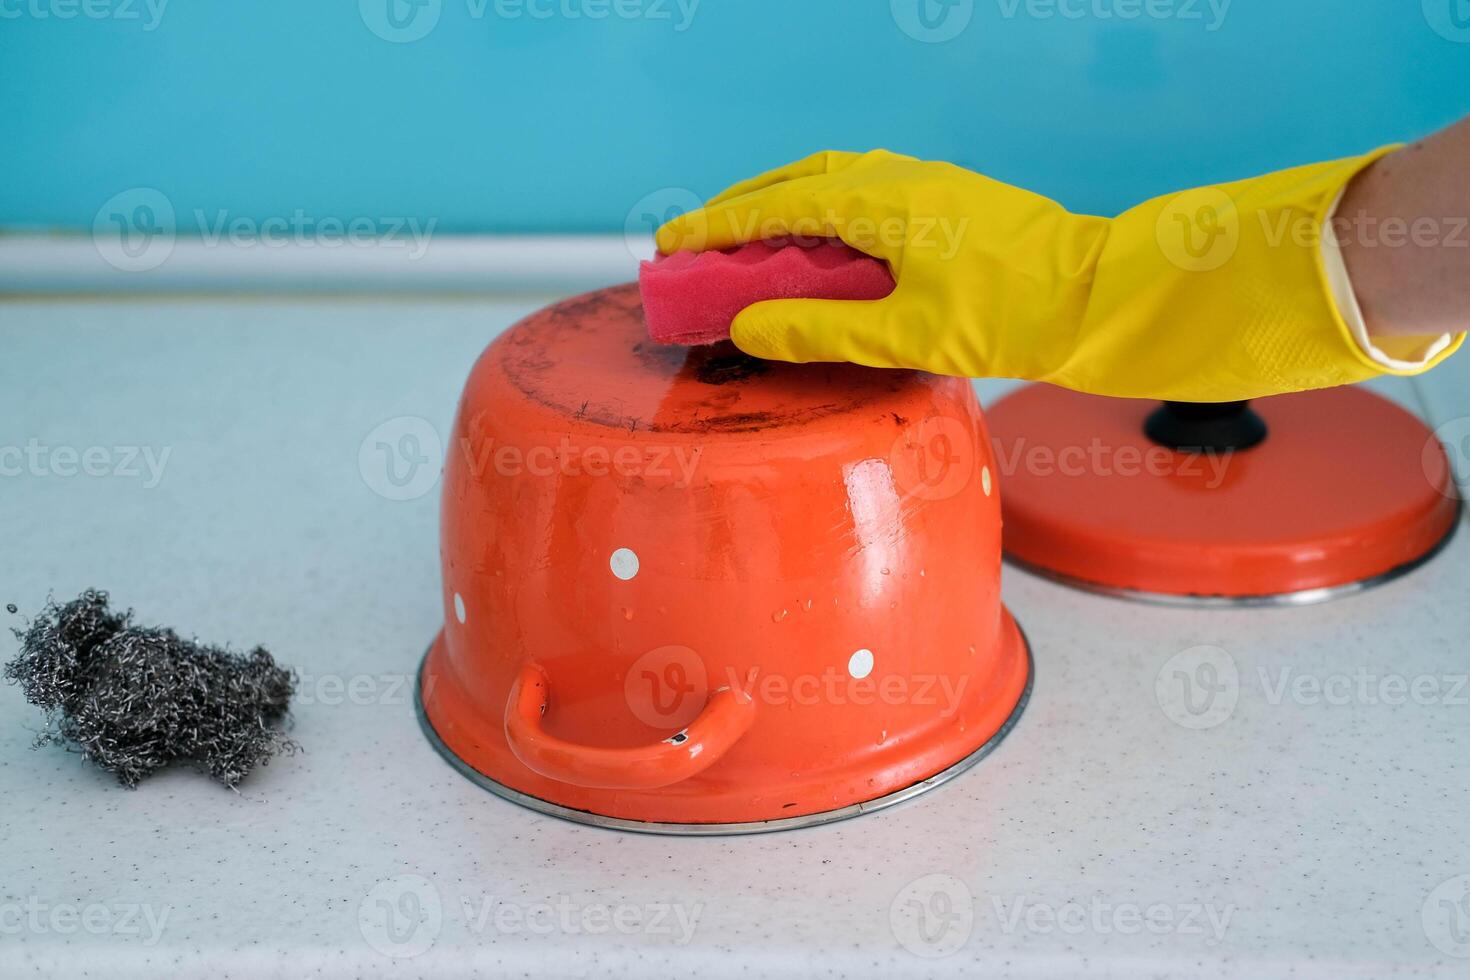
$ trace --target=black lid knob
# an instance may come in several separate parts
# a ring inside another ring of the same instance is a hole
[[[1149,415],[1145,423],[1145,434],[1156,443],[1181,452],[1223,452],[1249,449],[1259,444],[1266,438],[1268,430],[1264,420],[1252,409],[1248,401],[1220,403],[1194,403],[1169,401]]]

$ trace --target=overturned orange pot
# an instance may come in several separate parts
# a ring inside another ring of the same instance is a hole
[[[426,657],[419,683],[421,717],[432,740],[462,772],[501,795],[557,816],[628,829],[683,833],[747,832],[810,824],[866,812],[917,795],[977,762],[1015,722],[1029,690],[1031,667],[1025,641],[1000,600],[1000,499],[989,440],[969,383],[913,372],[756,361],[727,344],[703,348],[659,347],[646,337],[636,288],[627,285],[570,299],[523,320],[490,345],[469,377],[454,427],[444,474],[442,545],[445,628]]]

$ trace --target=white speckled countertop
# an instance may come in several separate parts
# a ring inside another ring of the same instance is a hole
[[[1281,610],[1193,611],[1135,605],[1069,591],[1008,568],[1005,595],[1034,643],[1037,682],[1029,708],[1011,736],[977,768],[914,803],[835,825],[757,837],[692,839],[639,836],[573,825],[521,809],[473,786],[440,760],[417,728],[409,678],[438,626],[437,495],[385,500],[359,472],[358,446],[379,423],[415,415],[446,432],[461,381],[489,336],[545,299],[130,299],[0,303],[0,446],[107,447],[105,475],[63,475],[64,466],[0,477],[0,599],[27,610],[97,585],[150,621],[239,647],[261,643],[304,675],[293,731],[306,753],[277,761],[232,793],[188,772],[168,771],[130,793],[60,749],[29,746],[38,717],[13,686],[0,686],[0,788],[6,835],[0,854],[0,977],[517,976],[1466,977],[1470,972],[1470,659],[1470,534],[1411,576],[1336,604]],[[1234,709],[1208,729],[1174,723],[1155,698],[1155,680],[1170,657],[1200,644],[1224,648],[1239,670]],[[1450,429],[1463,465],[1470,450],[1470,354],[1437,376],[1382,389]],[[127,445],[153,451],[131,464],[114,449]]]

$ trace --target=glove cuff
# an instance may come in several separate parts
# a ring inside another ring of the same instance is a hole
[[[1149,201],[1115,218],[1098,262],[1084,323],[1071,357],[1049,380],[1106,394],[1199,401],[1226,401],[1357,382],[1385,372],[1355,341],[1330,292],[1321,246],[1333,205],[1355,175],[1398,147],[1388,146],[1362,156],[1291,169],[1236,183],[1204,187]]]

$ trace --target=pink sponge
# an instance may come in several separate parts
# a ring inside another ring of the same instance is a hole
[[[764,300],[791,298],[874,300],[889,295],[895,284],[886,264],[833,239],[812,245],[755,242],[724,251],[678,252],[641,263],[639,281],[646,325],[651,339],[663,344],[708,344],[729,337],[732,320],[745,307]]]

